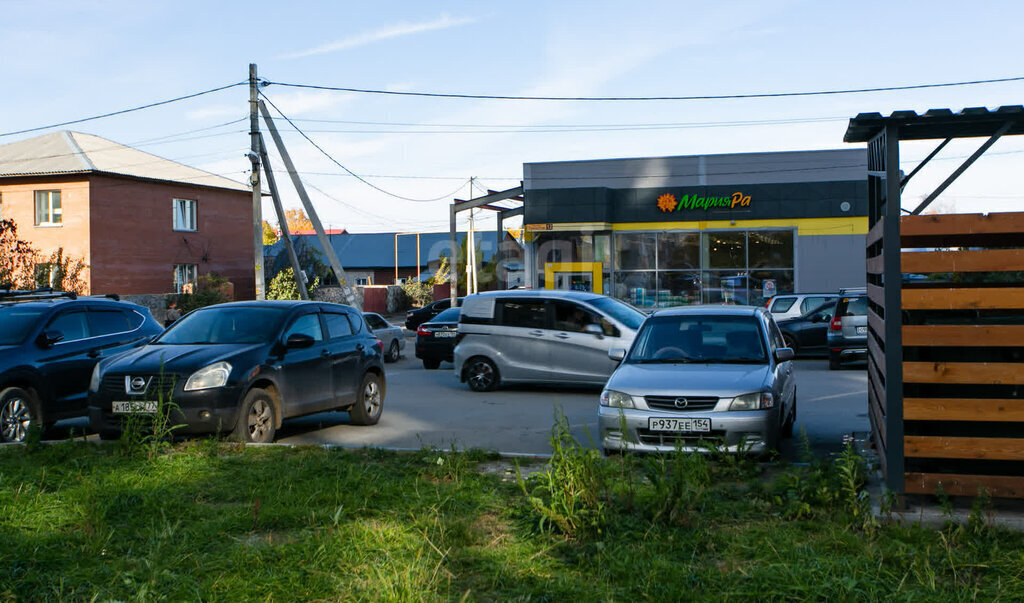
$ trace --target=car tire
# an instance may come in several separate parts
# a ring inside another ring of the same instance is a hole
[[[467,361],[465,370],[466,380],[471,390],[478,392],[483,392],[492,391],[497,388],[500,383],[500,376],[497,368],[492,361],[484,357],[477,356]]]
[[[837,354],[830,352],[829,361],[829,370],[837,370],[841,369],[841,363]]]
[[[349,410],[351,422],[356,425],[373,425],[377,424],[382,413],[384,394],[380,379],[375,373],[366,373],[357,396],[357,401]]]
[[[429,370],[435,370],[440,367],[441,361],[436,359],[423,359],[423,363],[424,369]]]
[[[254,388],[247,393],[241,404],[233,433],[234,438],[244,443],[269,443],[274,441],[276,429],[276,416],[273,397],[264,389]]]
[[[397,339],[393,339],[389,348],[388,353],[384,360],[387,362],[393,363],[398,361],[400,357],[399,343]]]
[[[797,399],[794,393],[794,395],[791,412],[783,424],[781,431],[781,436],[788,439],[793,437],[796,418],[797,418]]]
[[[27,436],[32,425],[37,424],[42,428],[43,424],[39,402],[31,392],[19,387],[9,387],[0,391],[0,442],[23,442]]]

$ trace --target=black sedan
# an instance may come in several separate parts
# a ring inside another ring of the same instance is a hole
[[[813,308],[798,317],[777,321],[787,347],[791,347],[798,356],[826,355],[828,351],[826,335],[829,327],[829,322],[834,314],[836,303],[835,299]]]
[[[89,403],[90,426],[105,439],[118,437],[131,415],[151,416],[170,408],[170,425],[182,424],[181,433],[233,432],[236,438],[246,442],[271,442],[284,418],[331,410],[347,410],[354,425],[370,425],[379,422],[386,390],[381,343],[368,329],[361,315],[351,307],[331,303],[278,301],[229,303],[199,309],[182,318],[149,344],[98,364],[91,377]]]
[[[405,327],[411,331],[416,329],[423,323],[431,320],[436,316],[445,310],[451,308],[451,300],[447,298],[430,303],[421,308],[408,311],[406,317]],[[463,298],[458,298],[458,306],[462,306]]]
[[[456,307],[447,309],[439,314],[431,321],[421,324],[417,330],[415,353],[416,357],[422,359],[425,369],[437,369],[442,361],[452,362],[461,308]]]

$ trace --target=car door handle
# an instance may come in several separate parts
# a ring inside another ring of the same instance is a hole
[[[535,331],[530,331],[529,334],[536,337],[539,337],[543,335],[543,331],[539,330],[533,330]]]
[[[102,352],[98,350],[92,350],[87,353],[88,358],[97,358],[101,356]]]
[[[559,333],[553,336],[557,338],[564,340],[570,338],[570,335],[569,335],[565,333]]]
[[[330,357],[331,354],[330,354],[329,350],[325,349],[321,351],[321,356],[326,357]]]

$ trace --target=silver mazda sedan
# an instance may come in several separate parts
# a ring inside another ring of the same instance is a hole
[[[645,320],[628,352],[621,348],[608,351],[610,358],[623,361],[609,379],[600,398],[599,423],[602,445],[606,452],[629,450],[652,452],[672,451],[678,446],[687,451],[708,450],[710,443],[730,452],[762,453],[777,448],[780,437],[791,437],[796,417],[796,385],[792,366],[793,350],[784,346],[782,335],[770,314],[761,306],[687,306],[657,312]]]

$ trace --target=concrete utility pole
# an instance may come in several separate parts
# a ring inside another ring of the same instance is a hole
[[[251,163],[251,172],[250,181],[252,188],[253,220],[254,232],[254,271],[255,299],[260,300],[265,299],[262,214],[262,196],[260,182],[260,139],[258,115],[258,91],[257,68],[256,64],[249,64],[250,116],[250,128],[251,150],[249,156]]]
[[[308,300],[309,298],[301,267],[292,243],[286,217],[284,212],[272,167],[262,134],[260,134],[260,151],[263,165],[282,235],[283,240],[293,271],[293,276],[296,282],[299,295],[302,300]]]
[[[264,103],[259,101],[258,106],[261,113],[281,156],[298,195],[304,207],[324,252],[339,284],[344,302],[362,310],[355,288],[348,281],[347,276],[342,267],[333,246],[328,238],[291,159],[276,127]]]

